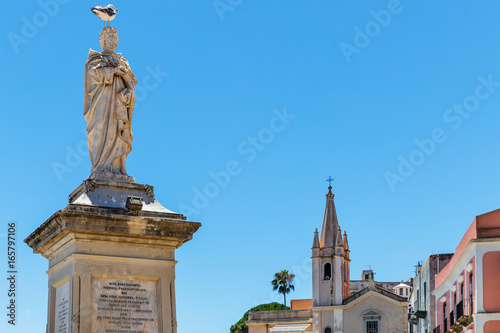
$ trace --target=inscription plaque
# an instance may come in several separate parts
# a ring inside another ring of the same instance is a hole
[[[69,333],[69,282],[67,282],[56,288],[55,293],[55,320],[54,333]]]
[[[159,332],[158,325],[157,294],[157,283],[153,281],[127,280],[100,278],[93,279],[93,294],[92,305],[93,327],[92,332],[107,333],[152,333]]]

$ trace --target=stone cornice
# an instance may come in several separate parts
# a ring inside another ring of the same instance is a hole
[[[135,262],[143,264],[166,265],[173,265],[177,264],[177,260],[154,259],[150,259],[127,257],[123,257],[109,256],[99,255],[77,254],[73,254],[68,257],[54,266],[50,268],[45,273],[50,274],[54,271],[60,268],[65,266],[69,262],[73,262],[78,259],[91,260],[97,260],[106,261],[107,263],[114,262],[124,262],[131,263]]]
[[[24,241],[37,253],[43,253],[53,244],[68,234],[98,234],[100,238],[106,238],[113,239],[125,237],[134,239],[134,242],[150,244],[151,242],[162,243],[162,241],[175,241],[176,247],[192,239],[192,234],[199,229],[202,223],[186,221],[184,216],[177,214],[160,213],[156,214],[141,214],[137,216],[128,215],[120,210],[121,214],[113,209],[97,207],[88,207],[69,205],[64,210],[60,210],[54,214],[30,235]]]

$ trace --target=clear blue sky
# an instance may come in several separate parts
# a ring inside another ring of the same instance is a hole
[[[414,265],[432,253],[452,252],[474,216],[500,208],[500,63],[500,4],[496,1],[393,1],[219,0],[217,11],[212,0],[170,0],[166,1],[114,1],[120,12],[111,25],[117,28],[120,40],[118,50],[128,59],[141,87],[133,118],[134,148],[128,159],[128,172],[140,182],[154,185],[158,201],[171,210],[185,212],[189,220],[203,222],[202,228],[177,253],[177,305],[179,332],[226,332],[251,306],[282,298],[272,293],[270,281],[277,270],[288,269],[297,274],[296,290],[288,298],[311,298],[310,255],[314,229],[321,228],[328,175],[336,179],[333,185],[340,226],[348,233],[351,250],[351,277],[356,278],[370,264],[380,282],[406,280],[413,276]],[[2,174],[0,241],[3,252],[0,264],[4,277],[7,221],[18,223],[19,307],[18,326],[10,327],[2,311],[0,330],[10,332],[44,332],[46,321],[47,287],[47,260],[20,242],[44,221],[67,204],[67,196],[89,175],[90,163],[85,148],[83,108],[83,74],[88,48],[99,49],[98,36],[103,23],[89,11],[89,7],[106,3],[61,0],[59,6],[45,8],[37,1],[10,1],[2,5],[0,61],[2,109],[0,152]],[[228,183],[214,188],[211,174],[221,173],[231,161],[238,166]],[[7,303],[5,278],[0,279],[1,309]],[[211,197],[203,202],[194,194],[208,189]],[[275,116],[285,111],[290,115],[284,122]]]

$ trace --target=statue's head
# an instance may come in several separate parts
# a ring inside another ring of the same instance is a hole
[[[101,30],[101,32],[99,42],[100,40],[101,47],[103,51],[107,50],[112,52],[117,48],[117,44],[119,41],[117,34],[117,30],[113,27],[107,27]]]

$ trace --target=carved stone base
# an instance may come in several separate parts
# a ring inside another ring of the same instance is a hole
[[[128,182],[135,182],[135,178],[128,175],[115,172],[101,172],[93,174],[88,179],[105,180],[125,181]]]
[[[87,207],[103,207],[114,209],[119,213],[127,214],[128,210],[126,206],[127,198],[133,196],[142,198],[143,202],[142,215],[161,214],[166,213],[170,216],[181,215],[167,209],[158,202],[154,194],[154,187],[150,185],[110,180],[87,179],[69,195],[69,204]]]
[[[54,214],[29,236],[25,241],[33,250],[49,260],[48,276],[49,280],[48,333],[107,332],[176,332],[175,285],[175,249],[190,240],[201,224],[187,221],[184,216],[166,209],[155,199],[152,186],[133,183],[87,180],[70,195],[68,207]],[[143,196],[143,209],[132,215],[125,205],[127,196]]]

